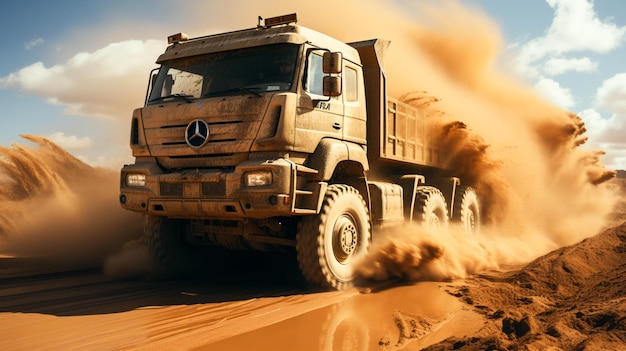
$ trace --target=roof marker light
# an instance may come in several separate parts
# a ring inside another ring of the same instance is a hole
[[[265,27],[267,27],[275,26],[283,24],[296,23],[297,21],[297,14],[295,13],[291,13],[293,14],[290,14],[274,17],[264,19]]]
[[[177,43],[175,42],[185,41],[189,39],[187,35],[183,33],[179,33],[175,34],[168,36],[168,44]]]

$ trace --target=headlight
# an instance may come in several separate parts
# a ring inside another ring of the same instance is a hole
[[[249,187],[253,187],[264,186],[272,184],[272,171],[252,171],[244,173],[244,182],[245,186]]]
[[[144,187],[146,184],[146,176],[143,174],[127,174],[126,179],[126,184],[127,186],[136,187]]]

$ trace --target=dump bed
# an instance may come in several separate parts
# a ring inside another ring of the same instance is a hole
[[[385,51],[390,41],[374,39],[366,41],[350,43],[359,53],[363,67],[368,117],[367,124],[368,158],[372,170],[381,170],[386,168],[390,163],[401,167],[402,171],[421,172],[425,170],[443,168],[444,157],[443,151],[437,144],[429,130],[429,119],[434,117],[428,116],[424,111],[408,104],[387,96],[387,85],[383,59]]]
[[[413,164],[431,167],[443,168],[443,156],[441,148],[437,146],[429,132],[429,117],[417,108],[392,98],[387,98],[387,107],[386,114],[378,118],[369,114],[369,128],[380,129],[379,133],[380,137],[377,158],[395,161],[407,162]],[[369,147],[372,140],[367,139]]]

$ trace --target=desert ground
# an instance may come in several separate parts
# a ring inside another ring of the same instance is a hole
[[[0,261],[0,349],[7,350],[152,350],[160,349],[203,350],[607,350],[624,350],[626,343],[626,204],[622,198],[609,219],[605,230],[579,243],[553,251],[526,264],[489,269],[460,279],[408,281],[404,280],[370,283],[345,291],[335,292],[318,292],[304,286],[298,277],[297,267],[290,258],[258,254],[235,255],[213,270],[188,279],[162,281],[131,274],[112,274],[97,266],[77,266],[75,262],[39,257],[3,256]],[[625,179],[613,179],[614,186],[626,189]]]

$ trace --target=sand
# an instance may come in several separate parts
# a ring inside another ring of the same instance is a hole
[[[626,220],[623,209],[624,199],[610,218],[614,221],[622,219],[623,223],[577,244],[559,249],[539,258],[519,269],[481,274],[468,278],[462,287],[450,286],[447,291],[487,318],[484,326],[473,335],[463,338],[452,338],[426,350],[626,350]],[[620,178],[616,183],[623,187],[626,181]]]
[[[576,244],[556,250],[525,265],[484,272],[448,282],[405,282],[339,292],[312,293],[293,282],[286,283],[265,267],[238,275],[243,281],[222,278],[214,281],[187,280],[170,282],[113,279],[98,272],[62,274],[58,277],[41,273],[41,264],[30,265],[29,278],[10,270],[1,269],[3,287],[0,291],[0,348],[8,350],[143,350],[162,349],[201,350],[421,350],[622,350],[626,340],[626,222]],[[13,259],[3,258],[3,264]]]

